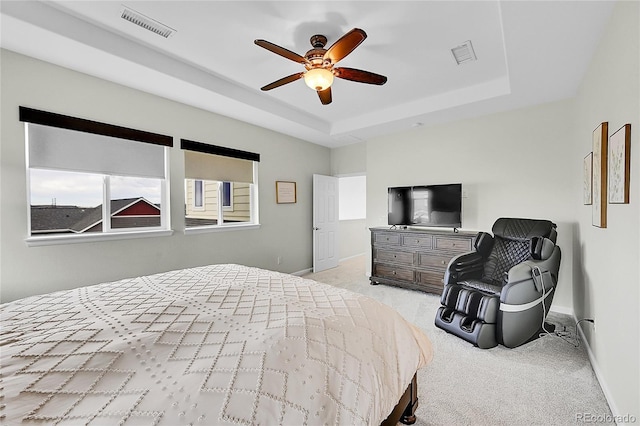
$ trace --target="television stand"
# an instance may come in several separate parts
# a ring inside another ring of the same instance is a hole
[[[477,234],[472,232],[424,229],[395,229],[387,227],[370,228],[371,236],[372,261],[370,282],[372,285],[383,284],[433,293],[441,294],[444,287],[443,281],[444,273],[451,258],[459,254],[471,251]]]

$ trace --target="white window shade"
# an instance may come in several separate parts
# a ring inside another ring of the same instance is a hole
[[[254,163],[260,162],[260,154],[183,139],[181,139],[181,147],[184,151],[185,159],[185,179],[198,179],[212,181],[222,181],[254,184]]]
[[[197,179],[215,181],[225,181],[247,183],[253,183],[253,162],[248,160],[218,155],[185,150],[185,178],[190,179]]]
[[[43,125],[28,123],[29,159],[29,167],[70,171],[76,171],[112,175],[157,178],[165,178],[164,146],[123,139],[119,138]]]

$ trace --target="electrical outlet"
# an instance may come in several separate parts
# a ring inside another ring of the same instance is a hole
[[[596,331],[596,327],[595,320],[593,319],[586,319],[584,320],[592,324],[593,329],[594,333]]]

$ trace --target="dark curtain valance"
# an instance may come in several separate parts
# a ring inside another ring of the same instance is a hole
[[[21,106],[19,108],[19,117],[20,121],[65,129],[130,140],[171,147],[173,146],[173,137],[129,128],[83,119]]]
[[[260,154],[224,147],[204,143],[181,139],[181,149],[187,150],[229,157],[253,161],[260,162]]]

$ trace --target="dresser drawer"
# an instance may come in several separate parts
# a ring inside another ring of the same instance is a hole
[[[383,232],[379,233],[374,233],[374,243],[389,245],[400,245],[401,235],[397,233]]]
[[[418,229],[395,229],[379,227],[371,229],[371,275],[370,280],[372,284],[386,284],[419,291],[442,294],[444,274],[451,258],[461,253],[472,251],[476,233],[462,232],[456,233],[442,230]]]
[[[414,254],[406,252],[384,250],[380,249],[375,249],[375,260],[379,262],[384,262],[397,263],[410,266],[414,264]]]
[[[469,251],[472,249],[471,244],[471,239],[442,237],[436,236],[435,239],[435,248],[438,249],[455,251],[462,252]]]
[[[424,266],[438,268],[444,271],[449,262],[452,257],[451,255],[439,255],[428,253],[430,254],[424,253],[420,253],[418,259],[418,266]]]
[[[444,273],[435,272],[429,272],[421,271],[417,273],[417,281],[421,284],[436,286],[443,288],[444,286],[443,282],[444,278]]]
[[[410,269],[403,268],[399,268],[392,266],[388,265],[374,264],[374,269],[373,273],[376,276],[393,279],[403,280],[408,281],[414,281],[414,271]]]
[[[406,235],[406,234],[402,236],[402,245],[415,247],[426,248],[432,248],[432,235]]]

